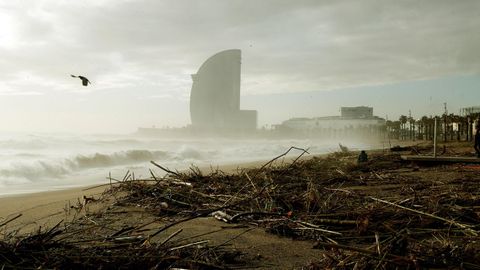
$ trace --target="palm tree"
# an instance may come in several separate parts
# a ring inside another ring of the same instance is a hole
[[[399,121],[395,121],[387,120],[386,123],[387,134],[388,138],[390,138],[399,139],[398,134],[399,136]]]
[[[415,120],[414,118],[410,116],[407,120],[409,124],[409,139],[411,140],[415,140]]]
[[[427,135],[426,129],[428,122],[428,118],[427,116],[423,116],[419,121],[420,125],[419,132],[421,135],[422,140],[426,140],[428,138]]]
[[[454,134],[456,134],[456,138],[458,142],[460,139],[459,126],[460,128],[460,116],[454,114],[450,114],[451,126],[451,139],[453,142]],[[454,133],[454,124],[456,125],[456,129]]]
[[[448,126],[447,127],[448,120],[447,122],[448,118],[448,116],[445,112],[443,115],[443,139],[445,143],[447,140],[447,134]]]
[[[428,120],[428,138],[429,140],[433,140],[434,134],[435,118],[433,117],[429,117]]]
[[[401,137],[404,141],[405,139],[405,125],[407,122],[407,116],[403,115],[402,114],[399,118],[399,120],[401,124]]]

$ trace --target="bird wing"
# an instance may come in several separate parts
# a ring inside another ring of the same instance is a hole
[[[72,75],[69,76],[76,78],[78,76]]]
[[[79,77],[82,81],[82,85],[86,86],[90,83],[91,85],[91,83],[88,79],[88,78],[82,76],[78,76],[78,79]]]

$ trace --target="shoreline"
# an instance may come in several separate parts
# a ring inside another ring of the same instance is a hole
[[[250,164],[257,164],[266,161],[292,146],[304,148],[311,147],[312,155],[321,155],[337,151],[339,142],[346,146],[353,151],[364,149],[368,150],[373,149],[388,148],[389,144],[398,144],[394,141],[383,141],[367,143],[340,141],[320,142],[322,141],[296,142],[271,142],[265,145],[262,141],[256,141],[251,144],[237,143],[226,151],[229,155],[217,154],[211,154],[201,147],[193,146],[193,153],[201,153],[200,158],[189,159],[190,146],[188,144],[186,157],[177,157],[176,154],[183,155],[181,150],[173,150],[168,147],[164,150],[166,157],[148,157],[139,161],[134,158],[132,163],[108,163],[104,165],[103,157],[109,161],[119,155],[124,158],[123,150],[116,150],[112,152],[98,150],[99,159],[94,154],[85,155],[87,160],[80,163],[86,166],[73,169],[65,165],[72,161],[75,166],[79,166],[77,159],[84,160],[82,154],[63,155],[57,160],[52,161],[48,155],[43,159],[32,161],[28,160],[15,166],[5,167],[5,179],[1,179],[0,198],[20,197],[38,193],[67,190],[82,188],[109,182],[108,178],[110,171],[113,179],[122,180],[128,169],[141,178],[150,177],[149,169],[155,169],[147,161],[154,160],[165,166],[175,170],[188,170],[193,165],[202,168],[219,167],[223,168],[240,167]],[[150,150],[139,147],[133,147],[132,150],[139,149],[153,154],[156,150]],[[63,166],[67,167],[63,173]],[[162,177],[163,172],[157,174]],[[208,155],[202,156],[205,151]],[[296,156],[295,152],[290,156]],[[232,149],[237,150],[232,153]],[[98,151],[89,151],[93,153]]]
[[[56,191],[60,191],[85,188],[108,182],[108,173],[111,168],[104,168],[104,172],[97,172],[91,173],[87,179],[94,178],[97,180],[91,180],[83,181],[86,179],[84,175],[79,173],[75,175],[68,176],[68,182],[64,183],[62,177],[60,182],[56,183],[52,182],[46,185],[36,181],[29,183],[15,185],[9,188],[5,188],[5,192],[0,193],[0,198],[17,197],[28,196],[29,194],[46,193]],[[202,170],[206,170],[212,168],[219,168],[223,170],[231,171],[237,167],[254,166],[267,161],[275,157],[274,155],[266,157],[249,159],[245,160],[223,161],[219,160],[214,164],[207,165],[206,163],[198,165],[194,164],[187,165],[185,164],[175,167],[176,166],[169,166],[174,170],[184,171],[189,169],[192,165],[198,167]],[[364,149],[370,151],[390,148],[385,142],[380,142],[378,143],[363,147],[352,147],[348,144],[344,144],[352,151],[362,150]],[[332,144],[330,149],[326,149],[323,151],[309,154],[313,156],[325,155],[334,152],[338,149],[338,144]],[[121,175],[112,176],[112,178],[121,179],[126,171],[128,167],[125,167],[124,171],[119,173]],[[409,142],[405,142],[392,142],[392,145],[402,144],[410,144]],[[150,176],[148,170],[145,170],[144,174]],[[156,167],[148,166],[144,166],[147,168],[149,167],[153,169]],[[295,157],[295,153],[293,153],[290,157]],[[135,170],[135,176],[137,173]]]
[[[46,215],[50,212],[58,211],[64,208],[65,204],[69,202],[76,201],[84,196],[97,196],[102,193],[105,189],[109,187],[109,183],[100,183],[96,185],[88,185],[48,191],[31,192],[10,194],[0,196],[0,205],[3,205],[0,209],[0,218],[7,219],[12,216],[21,213],[23,214],[23,218],[28,217],[28,219],[32,219],[40,216],[39,213]],[[217,169],[227,173],[232,173],[241,168],[250,168],[264,165],[269,160],[259,160],[250,162],[226,164],[222,165],[199,167],[202,172],[206,173]],[[25,211],[30,211],[36,209],[35,217],[28,213],[25,215]],[[289,160],[288,156],[285,161],[286,162],[290,161]],[[320,155],[312,155],[311,157]]]
[[[83,196],[99,196],[105,189],[109,187],[109,183],[99,183],[95,185],[87,185],[55,190],[12,194],[4,195],[0,196],[0,203],[2,206],[0,209],[0,221],[9,219],[15,215],[22,214],[21,223],[34,223],[43,224],[39,221],[56,213],[62,212],[62,211],[68,203],[74,204],[82,200]],[[240,169],[247,169],[261,166],[273,159],[279,156],[275,156],[270,159],[266,159],[247,162],[231,163],[219,165],[203,166],[198,168],[204,173],[208,173],[215,170],[220,170],[226,173],[234,173]],[[298,156],[294,155],[280,158],[275,162],[290,162]],[[315,157],[327,156],[330,152],[329,153],[305,155],[301,159],[309,159]],[[394,145],[410,145],[416,142],[402,141],[397,141]],[[367,151],[384,151],[385,149],[376,145]],[[353,153],[358,149],[352,149]],[[182,171],[189,170],[188,168]]]
[[[62,254],[52,249],[40,251],[50,258],[77,257],[77,251],[70,253],[74,247],[89,252],[90,256],[106,265],[115,263],[116,254],[124,255],[143,247],[146,251],[159,248],[177,256],[176,249],[201,244],[193,249],[216,248],[228,242],[232,244],[224,252],[240,252],[246,262],[261,269],[298,268],[315,265],[322,269],[338,264],[321,255],[340,256],[351,263],[362,259],[366,262],[365,270],[378,265],[378,260],[358,251],[376,241],[387,241],[382,247],[383,252],[395,254],[393,238],[406,226],[412,233],[423,232],[410,240],[413,244],[408,251],[419,259],[419,265],[458,266],[457,261],[432,261],[428,254],[438,257],[442,251],[423,244],[438,240],[438,231],[448,231],[452,236],[447,239],[464,251],[478,248],[474,241],[479,232],[475,225],[479,216],[466,215],[472,211],[478,214],[478,202],[473,195],[478,188],[477,168],[463,164],[434,166],[401,162],[400,155],[415,152],[428,155],[431,151],[431,145],[420,145],[416,142],[414,147],[398,151],[367,150],[369,161],[362,164],[357,163],[358,151],[338,151],[326,157],[315,155],[303,156],[296,165],[291,166],[292,157],[277,156],[269,160],[200,168],[203,176],[196,171],[178,175],[171,175],[154,183],[124,182],[117,188],[109,189],[109,184],[94,189],[82,188],[35,194],[27,198],[17,197],[13,200],[25,202],[19,212],[1,220],[5,225],[2,230],[24,238],[8,238],[17,245],[43,231],[59,233],[55,243],[65,243]],[[446,144],[446,154],[471,156],[470,142]],[[86,205],[66,204],[61,199],[83,195],[94,194],[94,199]],[[475,263],[480,257],[474,254],[466,257],[468,263]],[[109,254],[96,254],[99,246],[109,249]],[[318,237],[326,234],[340,245]],[[275,167],[263,166],[276,159]],[[397,265],[396,261],[385,261],[385,265]],[[192,183],[191,188],[185,188],[184,183]],[[47,202],[53,195],[55,202]],[[254,171],[248,171],[248,167],[255,167]],[[90,233],[78,235],[78,231]],[[106,188],[108,192],[98,195]],[[225,210],[215,211],[220,206]],[[33,207],[26,207],[34,201]],[[162,246],[167,240],[171,243]]]

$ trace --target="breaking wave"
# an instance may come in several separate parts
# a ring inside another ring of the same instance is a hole
[[[121,165],[136,164],[153,160],[162,160],[167,158],[171,155],[167,152],[161,151],[135,150],[130,150],[126,151],[122,151],[109,154],[96,153],[92,155],[78,155],[74,157],[61,160],[39,160],[32,162],[15,162],[10,164],[9,168],[0,169],[0,176],[7,177],[12,177],[25,178],[32,181],[39,178],[52,177],[57,178],[70,173],[88,169],[110,167]]]
[[[106,175],[111,173],[112,177],[121,179],[127,170],[134,172],[137,177],[150,176],[149,168],[153,168],[149,161],[153,160],[170,169],[185,169],[193,164],[197,166],[205,166],[229,164],[261,160],[268,160],[283,153],[291,146],[296,146],[309,149],[311,154],[328,152],[331,147],[338,148],[338,142],[314,142],[307,140],[273,140],[255,139],[242,141],[226,139],[189,139],[141,138],[128,136],[60,135],[0,135],[0,195],[25,189],[32,190],[48,190],[55,187],[92,184],[96,184],[104,181]],[[298,155],[297,151],[292,151],[291,155]]]
[[[103,167],[109,167],[118,165],[122,165],[135,163],[148,161],[156,159],[164,159],[169,155],[163,151],[134,150],[128,151],[116,152],[112,154],[106,154],[96,153],[90,156],[80,155],[71,160],[65,160],[69,167],[75,169],[85,169]]]

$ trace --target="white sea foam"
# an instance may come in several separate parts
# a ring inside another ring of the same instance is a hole
[[[135,175],[149,177],[148,168],[154,168],[149,162],[154,160],[171,169],[184,169],[193,164],[198,166],[219,165],[232,163],[271,159],[283,153],[291,146],[309,148],[310,153],[315,154],[329,152],[338,148],[338,142],[318,142],[307,140],[252,140],[204,139],[200,140],[139,138],[127,136],[82,136],[60,135],[23,135],[8,136],[0,134],[0,195],[30,191],[48,190],[73,186],[82,186],[97,183],[105,182],[105,177],[111,172],[114,177],[121,178],[127,170],[135,171]],[[292,155],[299,154],[294,151]]]
[[[24,178],[31,181],[40,180],[47,177],[54,178],[58,178],[73,172],[95,168],[104,168],[122,165],[136,164],[142,162],[147,162],[151,160],[163,160],[169,155],[165,152],[161,151],[135,150],[127,150],[108,154],[96,153],[89,155],[78,155],[72,158],[60,159],[48,159],[17,161],[13,162],[6,168],[0,169],[0,177],[12,178],[13,177]]]

